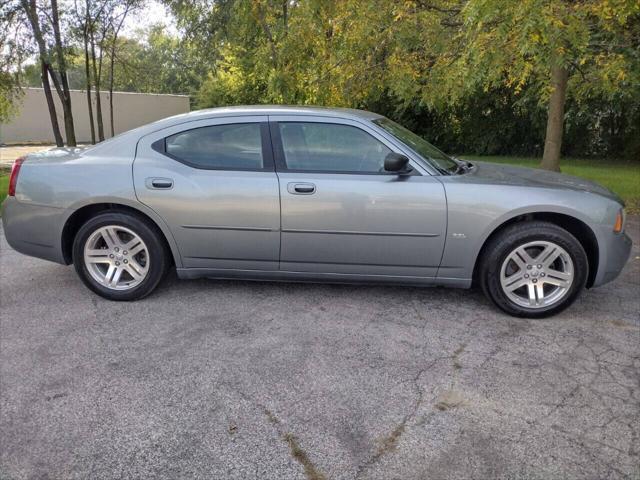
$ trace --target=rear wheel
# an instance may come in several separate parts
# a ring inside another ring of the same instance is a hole
[[[160,235],[155,228],[142,218],[123,212],[107,212],[98,215],[85,223],[78,232],[74,240],[73,249],[73,258],[76,270],[83,282],[92,290],[103,297],[113,300],[133,300],[141,298],[152,292],[164,276],[169,263],[166,250]]]
[[[585,286],[588,274],[588,262],[586,254],[579,241],[568,232],[554,224],[543,222],[527,222],[513,225],[507,228],[490,241],[484,253],[480,271],[480,281],[484,292],[499,308],[515,316],[538,318],[549,316],[559,312],[573,303]]]

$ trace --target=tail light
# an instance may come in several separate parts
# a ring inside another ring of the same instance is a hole
[[[25,159],[26,158],[22,157],[15,160],[12,166],[11,172],[10,174],[8,192],[8,196],[15,196],[15,192],[19,173],[21,166]]]

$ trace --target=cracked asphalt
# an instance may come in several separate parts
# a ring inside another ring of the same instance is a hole
[[[585,293],[573,307],[554,318],[534,321],[511,318],[495,310],[478,291],[390,287],[167,280],[153,296],[136,303],[112,303],[95,296],[82,286],[71,268],[23,256],[11,250],[0,234],[0,478],[47,478],[416,479],[505,478],[640,478],[640,222],[633,216],[628,225],[635,243],[630,261],[617,281]]]

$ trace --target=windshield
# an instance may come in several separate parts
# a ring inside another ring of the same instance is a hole
[[[458,170],[459,165],[453,159],[419,136],[400,125],[386,118],[380,118],[373,121],[376,124],[381,127],[435,166],[438,170],[449,173],[453,173]]]

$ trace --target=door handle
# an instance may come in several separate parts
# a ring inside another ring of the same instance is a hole
[[[315,193],[316,189],[315,185],[311,183],[289,183],[287,189],[289,193],[294,194],[305,195],[309,195]]]
[[[152,189],[171,189],[173,186],[173,180],[169,178],[147,178],[145,182],[147,188]]]

